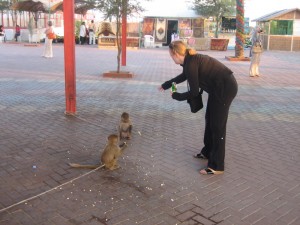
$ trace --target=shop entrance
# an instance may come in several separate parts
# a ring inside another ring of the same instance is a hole
[[[177,35],[178,27],[178,20],[168,20],[167,25],[167,43],[164,45],[168,46],[171,42],[171,40],[172,34],[176,33]]]

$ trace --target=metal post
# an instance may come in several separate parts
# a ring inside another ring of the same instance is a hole
[[[76,80],[75,57],[75,48],[74,25],[74,0],[70,0],[66,1],[63,1],[63,5],[64,11],[63,13],[64,17],[64,51],[65,73],[65,90],[66,104],[66,108],[65,115],[74,115],[76,112]]]
[[[138,39],[139,37],[138,42],[138,49],[142,48],[141,47],[141,38],[142,40],[141,31],[141,25],[140,16],[139,18],[139,24],[138,29],[139,27],[138,33],[139,31],[139,35]]]
[[[123,0],[122,4],[123,8],[122,19],[122,58],[122,63],[121,61],[122,66],[126,66],[126,55],[127,43],[126,45],[127,39],[127,7],[127,0]]]
[[[49,21],[51,16],[50,15],[50,6],[51,8],[50,3],[51,0],[47,0],[49,1],[48,8],[49,8],[48,15],[49,19],[48,19]]]

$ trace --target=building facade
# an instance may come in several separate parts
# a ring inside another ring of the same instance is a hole
[[[252,21],[254,22],[263,29],[263,35],[262,33],[263,41],[263,45],[266,50],[271,50],[294,51],[300,51],[300,8],[296,8],[292,9],[287,9],[274,12],[261,17]]]

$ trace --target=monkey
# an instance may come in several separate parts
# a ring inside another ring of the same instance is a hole
[[[117,134],[113,134],[108,137],[108,143],[103,152],[101,156],[101,160],[102,164],[104,164],[107,169],[113,170],[119,168],[117,161],[118,157],[122,154],[124,150],[127,146],[127,144],[125,141],[122,145],[118,146],[119,138]]]
[[[118,169],[119,167],[117,163],[118,157],[122,154],[124,150],[127,146],[127,143],[125,142],[119,146],[118,144],[119,140],[119,138],[117,134],[110,134],[107,139],[107,143],[101,155],[100,160],[102,164],[92,165],[85,165],[73,163],[69,163],[70,166],[74,168],[81,168],[94,169],[100,167],[100,168],[104,167],[107,169],[111,170]]]
[[[120,138],[121,140],[124,139],[130,140],[131,138],[132,127],[132,123],[128,113],[127,112],[123,112],[121,116],[121,118],[118,129]]]

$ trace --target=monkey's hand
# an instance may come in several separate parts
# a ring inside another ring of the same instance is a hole
[[[119,146],[120,148],[127,147],[128,146],[126,142],[124,142],[120,145]]]

